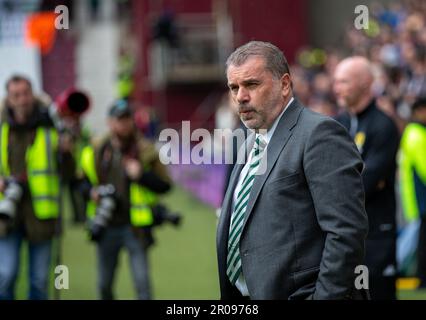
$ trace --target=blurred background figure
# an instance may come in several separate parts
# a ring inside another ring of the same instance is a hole
[[[369,230],[366,243],[365,263],[369,269],[370,283],[369,289],[372,299],[380,300],[387,299],[396,299],[396,278],[397,274],[396,255],[396,201],[394,187],[395,187],[396,155],[399,143],[399,133],[393,120],[377,108],[372,92],[373,76],[369,62],[365,57],[355,56],[344,59],[337,65],[334,75],[334,90],[338,104],[346,110],[338,116],[337,120],[345,126],[353,139],[365,163],[365,167],[362,174],[366,196],[365,204],[369,222]]]
[[[135,120],[135,124],[137,128],[148,140],[154,141],[158,137],[160,121],[159,120],[154,107],[147,106],[143,106],[136,109],[134,116]]]
[[[82,151],[90,142],[90,130],[82,124],[82,116],[90,109],[90,100],[87,94],[74,88],[68,88],[61,93],[49,107],[49,112],[54,122],[55,126],[59,131],[62,136],[66,136],[73,142],[73,148],[72,152],[75,160],[76,168],[75,172],[68,181],[63,181],[64,192],[69,196],[74,223],[81,223],[85,221],[85,202],[78,191],[78,187],[82,181],[84,174],[82,168]]]
[[[420,98],[412,105],[412,120],[405,128],[401,141],[399,158],[402,204],[406,220],[412,224],[416,224],[420,220],[420,227],[417,232],[413,232],[413,240],[416,244],[417,254],[417,275],[420,281],[420,287],[426,287],[426,98]]]
[[[20,264],[21,246],[24,240],[28,243],[29,271],[29,299],[48,299],[48,282],[50,274],[50,263],[52,255],[52,240],[59,232],[58,219],[61,213],[60,194],[60,176],[65,177],[70,176],[74,170],[74,162],[72,156],[72,143],[68,138],[59,136],[48,113],[48,106],[33,95],[31,82],[24,76],[14,75],[6,83],[7,96],[1,114],[0,130],[1,134],[0,145],[1,154],[0,169],[0,190],[1,194],[0,209],[0,299],[14,299],[15,284]]]
[[[109,119],[108,124],[110,132],[98,145],[85,147],[82,156],[82,167],[87,181],[81,187],[86,197],[89,201],[87,208],[90,236],[91,240],[96,242],[97,251],[98,285],[98,292],[99,298],[105,300],[114,299],[113,288],[113,282],[120,250],[124,248],[128,250],[133,277],[138,299],[144,300],[151,299],[151,288],[149,274],[147,249],[153,242],[151,227],[166,220],[166,212],[163,207],[159,207],[157,194],[162,194],[170,190],[171,183],[166,170],[160,162],[156,151],[152,144],[137,133],[134,123],[133,114],[130,106],[126,100],[117,100],[109,111]]]

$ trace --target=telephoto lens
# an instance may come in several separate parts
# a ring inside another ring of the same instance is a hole
[[[0,200],[0,236],[4,236],[7,235],[16,217],[16,213],[18,204],[22,197],[23,193],[23,189],[21,185],[16,181],[12,179],[6,180],[6,187],[3,193],[3,199]]]
[[[96,242],[100,240],[111,218],[116,207],[115,190],[114,186],[110,184],[106,185],[100,185],[97,189],[100,199],[97,205],[96,213],[94,219],[88,223],[90,223],[89,228],[90,236],[91,240]]]
[[[20,184],[14,180],[8,180],[6,183],[6,187],[4,193],[3,192],[4,198],[0,202],[0,217],[4,218],[13,219],[15,218],[17,205],[21,199],[23,194],[23,190]]]

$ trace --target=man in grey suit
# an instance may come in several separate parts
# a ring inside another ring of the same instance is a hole
[[[234,168],[224,200],[217,233],[217,244],[221,299],[329,299],[362,298],[363,290],[355,289],[355,268],[363,263],[364,243],[368,228],[368,221],[364,206],[364,194],[361,174],[363,163],[356,147],[343,127],[331,118],[314,113],[303,107],[293,96],[288,64],[282,52],[275,46],[267,42],[252,41],[240,47],[229,56],[227,63],[228,84],[235,109],[243,122],[252,132],[247,141],[247,156],[243,164],[237,164]]]

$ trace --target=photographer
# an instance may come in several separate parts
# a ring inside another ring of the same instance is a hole
[[[81,189],[90,200],[87,206],[87,213],[91,238],[97,244],[99,294],[101,299],[113,299],[112,284],[120,250],[123,246],[129,251],[131,266],[138,299],[151,299],[147,258],[147,248],[153,241],[150,230],[155,222],[153,210],[157,202],[157,194],[164,193],[170,189],[171,185],[166,169],[160,162],[154,146],[138,134],[134,125],[131,109],[127,101],[119,99],[110,109],[108,122],[110,130],[110,134],[94,147],[87,147],[83,150],[82,159],[82,167],[87,179]]]
[[[28,241],[29,255],[29,268],[30,282],[29,299],[47,299],[47,291],[52,250],[52,240],[58,230],[57,222],[60,212],[60,175],[65,176],[65,172],[74,172],[74,162],[70,152],[73,146],[70,140],[60,137],[49,116],[47,106],[33,95],[31,82],[27,78],[20,76],[13,76],[6,83],[7,96],[1,112],[0,133],[0,190],[1,194],[0,211],[0,299],[14,299],[14,289],[18,271],[21,245],[24,239]]]
[[[81,157],[82,151],[86,146],[90,144],[90,139],[91,135],[89,129],[83,125],[82,118],[90,108],[90,97],[86,92],[79,90],[73,87],[69,87],[58,95],[53,103],[49,108],[49,113],[56,127],[62,136],[66,136],[73,142],[73,148],[72,152],[76,165],[76,171],[69,180],[63,182],[64,191],[68,192],[73,215],[73,222],[77,224],[82,223],[86,220],[85,207],[85,202],[81,194],[78,189],[81,182],[84,176],[81,166]]]

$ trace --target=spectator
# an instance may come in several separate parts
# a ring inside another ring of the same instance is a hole
[[[395,286],[396,276],[396,202],[394,189],[396,164],[395,159],[399,141],[399,136],[397,128],[391,118],[377,108],[375,99],[372,93],[373,77],[371,66],[366,58],[354,56],[343,60],[336,68],[334,80],[334,90],[338,103],[347,110],[336,119],[348,129],[366,165],[362,174],[366,196],[365,204],[369,222],[369,231],[366,243],[365,263],[369,269],[370,281],[370,291],[372,298],[377,300],[390,299],[396,299],[396,290]]]
[[[407,221],[410,222],[420,219],[421,222],[418,241],[417,254],[417,274],[420,280],[420,287],[426,287],[426,99],[423,98],[416,101],[413,105],[413,120],[405,129],[401,140],[400,153],[400,160],[399,164],[403,210]]]

